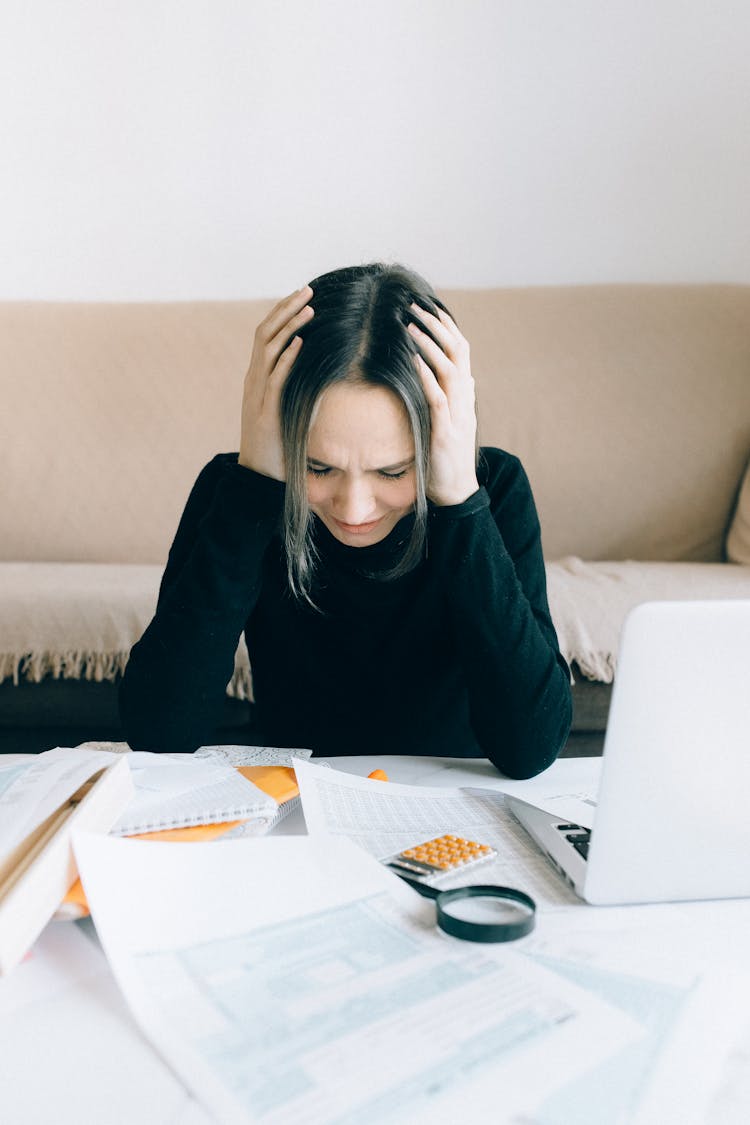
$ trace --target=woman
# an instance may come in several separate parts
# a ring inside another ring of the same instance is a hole
[[[252,737],[266,745],[309,747],[319,754],[414,754],[488,758],[508,777],[530,777],[553,763],[568,735],[571,713],[569,677],[549,614],[538,520],[527,478],[517,457],[490,447],[477,452],[475,398],[467,341],[425,280],[401,267],[376,264],[328,272],[275,306],[257,330],[244,390],[239,454],[219,454],[199,473],[169,555],[154,619],[132,652],[119,694],[124,733],[133,748],[187,752],[214,739],[239,637],[244,629],[253,672],[256,727]]]

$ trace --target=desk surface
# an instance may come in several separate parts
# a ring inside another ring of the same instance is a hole
[[[28,958],[0,986],[0,1098],[3,1120],[18,1125],[46,1125],[52,1120],[63,1125],[130,1125],[135,1122],[151,1125],[208,1125],[208,1118],[141,1035],[128,1011],[99,948],[90,922],[76,924],[51,922]],[[329,759],[332,766],[364,777],[375,768],[384,768],[391,781],[432,786],[480,785],[512,792],[517,783],[504,780],[488,762],[456,759],[382,757]],[[747,960],[745,936],[750,928],[750,902],[746,901],[687,904],[649,909],[673,913],[675,940],[689,931],[698,947],[704,940],[718,959],[744,967]],[[601,759],[562,759],[532,783],[543,794],[564,786],[566,790],[596,788]],[[580,904],[581,918],[595,917],[602,928],[602,941],[622,927],[622,915]],[[302,813],[290,816],[276,829],[281,835],[305,832]]]

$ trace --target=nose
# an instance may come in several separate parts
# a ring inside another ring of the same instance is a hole
[[[335,517],[343,523],[354,525],[368,522],[376,518],[376,501],[371,488],[367,480],[364,478],[360,480],[354,479],[340,481],[333,499],[333,509]]]

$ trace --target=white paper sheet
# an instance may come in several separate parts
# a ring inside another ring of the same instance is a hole
[[[147,1035],[223,1125],[254,1120],[275,1125],[387,1122],[456,1122],[470,1104],[473,1123],[506,1121],[638,1035],[635,1024],[597,999],[503,947],[477,946],[441,935],[434,925],[434,906],[344,840],[284,838],[190,846],[139,843],[79,834],[75,842],[77,861],[100,938],[123,991]]]
[[[151,1047],[132,1019],[100,949],[73,923],[51,923],[12,975],[0,980],[0,1115],[7,1125],[73,1125],[132,1125],[135,1121],[154,1125],[210,1125],[210,1118]]]
[[[532,895],[538,906],[549,909],[569,906],[580,901],[554,871],[547,859],[505,806],[503,793],[486,790],[412,786],[382,782],[303,762],[294,762],[306,824],[310,835],[330,835],[348,838],[376,858],[382,859],[408,847],[445,833],[457,834],[492,846],[498,850],[497,857],[469,871],[435,880],[435,885],[443,889],[479,882],[514,887]]]
[[[6,855],[47,818],[91,776],[116,760],[111,753],[84,751],[68,748],[55,748],[20,762],[0,766],[0,858]]]
[[[750,976],[740,967],[723,965],[719,958],[690,951],[690,944],[673,941],[677,928],[688,934],[695,905],[710,913],[713,903],[595,909],[583,905],[579,911],[547,918],[544,930],[529,937],[524,954],[607,1000],[640,1022],[645,1035],[584,1077],[573,1080],[539,1106],[535,1120],[541,1125],[571,1119],[579,1125],[598,1125],[605,1119],[634,1125],[664,1125],[675,1121],[683,1125],[723,1125],[724,1117],[707,1115],[718,1097],[720,1084],[727,1076],[728,1059],[740,1043],[750,998]],[[736,1068],[727,1082],[735,1106],[741,1098]],[[743,903],[736,920],[748,917]],[[750,1101],[745,1099],[746,1120],[750,1119]]]
[[[197,759],[194,755],[170,756],[134,750],[127,758],[137,795],[144,803],[152,793],[157,800],[167,797],[177,797],[200,786],[207,786],[231,776],[225,764]]]
[[[750,1021],[746,1018],[741,1032],[732,1044],[723,1061],[717,1083],[704,1114],[701,1125],[746,1125],[750,1117]]]

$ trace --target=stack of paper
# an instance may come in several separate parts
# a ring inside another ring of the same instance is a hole
[[[71,845],[71,833],[77,827],[106,832],[132,795],[133,789],[126,761],[106,752],[90,752],[59,748],[39,755],[29,761],[0,768],[0,975],[9,972],[17,963],[45,925],[76,878],[77,872]]]

